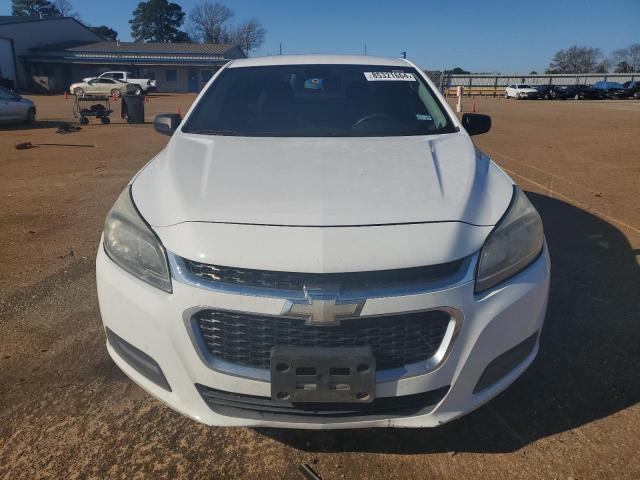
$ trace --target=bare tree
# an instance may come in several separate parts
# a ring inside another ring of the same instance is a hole
[[[51,4],[52,3],[57,9],[60,13],[60,16],[67,17],[71,17],[79,20],[80,16],[78,12],[74,11],[71,3],[67,0],[52,0]]]
[[[265,39],[266,31],[258,20],[254,18],[240,24],[234,29],[233,42],[237,44],[245,51],[248,56],[250,52],[261,47]]]
[[[640,72],[640,43],[635,43],[627,47],[616,50],[611,54],[615,63],[620,64],[625,64],[621,67],[629,71],[627,73],[636,72]]]
[[[593,72],[597,69],[607,71],[607,64],[603,62],[603,53],[601,49],[592,47],[587,47],[573,46],[565,50],[561,50],[556,53],[545,73],[588,73]]]
[[[205,2],[204,3],[194,6],[189,15],[191,25],[190,30],[197,35],[199,39],[205,43],[228,43],[231,36],[230,32],[226,24],[234,15],[233,10],[218,2],[215,3]]]

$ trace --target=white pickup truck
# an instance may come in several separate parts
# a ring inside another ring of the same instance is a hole
[[[152,91],[156,89],[156,80],[150,79],[137,79],[131,77],[131,72],[121,71],[109,71],[101,74],[96,78],[104,78],[118,80],[137,85],[135,92],[138,95]],[[88,81],[96,77],[89,77],[82,80],[84,81]]]

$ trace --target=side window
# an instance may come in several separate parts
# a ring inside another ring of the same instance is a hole
[[[168,82],[176,82],[177,80],[177,70],[172,70],[165,70],[165,80]]]
[[[109,77],[111,78],[118,79],[122,79],[124,78],[124,74],[122,73],[114,73]]]
[[[112,78],[112,75],[114,74],[108,73],[101,75],[101,78],[107,79]]]

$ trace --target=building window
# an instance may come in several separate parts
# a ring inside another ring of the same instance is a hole
[[[201,75],[201,81],[204,83],[208,82],[211,78],[213,74],[213,70],[202,70],[200,71]]]
[[[165,70],[165,80],[168,82],[176,82],[177,80],[177,70]]]
[[[141,73],[142,78],[146,78],[154,80],[156,79],[155,74],[156,72],[153,70],[147,69],[143,69],[140,71]]]

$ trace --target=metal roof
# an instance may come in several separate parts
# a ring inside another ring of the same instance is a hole
[[[122,53],[157,54],[204,54],[223,55],[237,46],[226,44],[173,43],[156,43],[105,41],[103,42],[67,42],[37,47],[29,50],[36,51],[60,51],[80,53],[101,53],[118,54]]]

